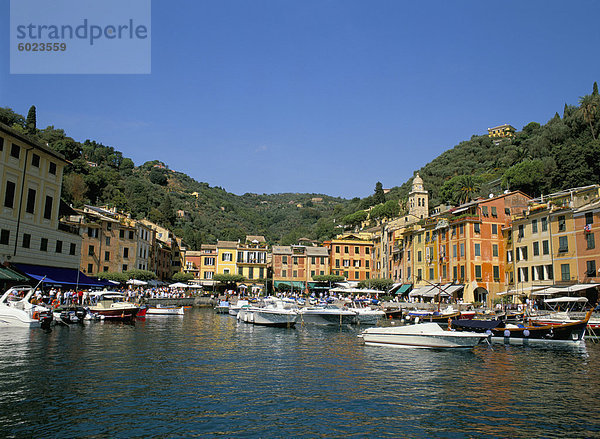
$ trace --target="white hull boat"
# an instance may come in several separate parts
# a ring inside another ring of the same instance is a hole
[[[257,308],[248,304],[249,305],[243,305],[239,310],[236,316],[237,320],[242,322],[249,323],[254,323],[254,315],[255,311]]]
[[[238,313],[241,307],[249,304],[250,303],[246,300],[239,300],[234,304],[230,304],[228,310],[229,315],[237,316]]]
[[[299,316],[297,307],[294,301],[286,301],[276,298],[267,298],[257,307],[253,308],[253,323],[259,325],[285,327],[293,327],[298,320]]]
[[[483,340],[487,338],[487,334],[473,332],[444,330],[438,323],[424,323],[420,324],[392,327],[380,327],[365,329],[360,336],[366,345],[375,346],[384,346],[398,348],[422,348],[445,349],[467,349],[472,348]]]
[[[50,309],[42,305],[34,304],[30,302],[35,291],[35,289],[29,286],[10,287],[0,298],[0,326],[31,328],[36,328],[49,326],[52,320],[52,313]]]
[[[308,307],[300,309],[299,313],[302,323],[321,325],[338,325],[338,326],[357,323],[357,314],[352,311],[339,308],[333,305],[325,305],[327,306]]]
[[[376,325],[380,320],[385,319],[385,312],[380,309],[374,309],[369,306],[363,306],[360,304],[356,304],[356,306],[348,307],[348,310],[356,313],[357,323],[364,325]]]
[[[157,305],[157,307],[149,307],[146,312],[146,316],[155,315],[164,315],[171,316],[175,315],[184,316],[184,307],[180,307],[166,306]]]

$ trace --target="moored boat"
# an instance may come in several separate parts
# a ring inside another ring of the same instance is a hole
[[[366,301],[359,300],[355,300],[352,306],[348,306],[348,310],[356,313],[356,320],[358,324],[369,325],[374,325],[386,317],[386,313],[380,309],[374,309],[369,306]]]
[[[591,311],[589,311],[584,319],[577,321],[555,325],[536,324],[534,321],[527,325],[521,324],[517,325],[505,322],[501,320],[452,320],[451,325],[452,328],[486,333],[491,336],[492,341],[514,344],[554,342],[559,343],[578,343],[583,342],[588,321],[591,315]]]
[[[157,315],[166,315],[170,316],[173,315],[177,315],[184,316],[184,309],[181,305],[180,307],[174,306],[167,306],[158,304],[156,307],[148,307],[146,311],[146,316]]]
[[[29,286],[16,286],[10,288],[4,293],[0,299],[0,325],[5,326],[30,328],[49,327],[53,317],[50,309],[42,304],[31,303],[36,289]]]
[[[543,302],[550,307],[550,312],[531,315],[528,318],[532,323],[557,326],[557,325],[579,321],[583,319],[586,313],[581,309],[587,305],[588,301],[587,297],[556,297],[558,298],[547,299]],[[588,333],[597,336],[600,329],[600,319],[596,317],[590,317],[587,327]]]
[[[398,326],[369,328],[363,331],[360,336],[366,345],[375,346],[384,346],[398,348],[421,348],[444,349],[467,349],[472,348],[488,336],[484,333],[480,333],[465,331],[460,331],[444,330],[438,323],[419,323],[421,324]]]
[[[57,323],[73,324],[78,323],[83,323],[87,320],[94,320],[98,318],[98,315],[92,313],[85,307],[78,305],[71,304],[73,305],[61,305],[53,309],[53,321]]]
[[[118,292],[104,290],[99,292],[90,293],[90,298],[96,303],[90,307],[90,311],[98,314],[106,319],[117,320],[131,320],[136,316],[140,308],[138,305],[125,301],[125,296]]]
[[[298,309],[295,301],[270,297],[261,302],[258,306],[252,308],[252,317],[251,322],[257,325],[284,327],[293,327],[299,319]]]
[[[249,301],[240,299],[235,304],[231,303],[229,305],[228,312],[230,315],[237,316],[237,315],[239,311],[242,306],[249,305]]]
[[[227,301],[220,301],[214,308],[216,313],[221,314],[228,314],[230,305],[231,304]]]
[[[447,324],[449,319],[454,319],[459,317],[461,313],[457,311],[450,307],[442,311],[413,310],[407,313],[407,317],[410,321],[411,318],[416,320],[418,318],[420,322],[425,322]]]
[[[342,309],[334,305],[315,306],[301,308],[299,312],[302,323],[322,325],[343,325],[356,323],[357,319],[357,314],[354,312],[346,309]]]

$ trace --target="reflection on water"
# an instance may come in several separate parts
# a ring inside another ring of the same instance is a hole
[[[85,326],[57,327],[51,332],[22,330],[0,332],[0,427],[1,436],[81,437],[186,436],[265,437],[269,436],[390,437],[587,437],[600,435],[600,417],[595,409],[597,404],[599,345],[590,344],[581,348],[566,348],[481,345],[470,351],[400,350],[363,346],[356,329],[301,326],[290,329],[260,327],[237,322],[235,318],[205,310],[191,310],[183,317],[148,318],[133,325],[95,322]]]

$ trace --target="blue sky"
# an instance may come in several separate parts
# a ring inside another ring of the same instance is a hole
[[[483,2],[479,1],[255,0],[152,0],[152,74],[144,75],[9,75],[9,1],[0,0],[0,14],[4,25],[0,35],[0,104],[26,115],[29,105],[37,106],[38,128],[53,124],[77,140],[93,139],[120,150],[138,165],[155,158],[199,180],[235,193],[313,192],[349,198],[371,194],[378,180],[386,187],[401,185],[418,169],[459,142],[506,122],[520,129],[531,121],[546,122],[567,103],[576,104],[579,96],[590,93],[594,81],[600,81],[599,31],[600,1],[527,1]]]

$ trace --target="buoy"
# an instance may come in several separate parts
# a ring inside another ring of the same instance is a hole
[[[527,329],[526,328],[523,332],[524,337],[528,337],[530,335],[530,331]]]
[[[509,336],[510,338],[510,332],[507,328],[504,332],[504,337],[508,338]]]

